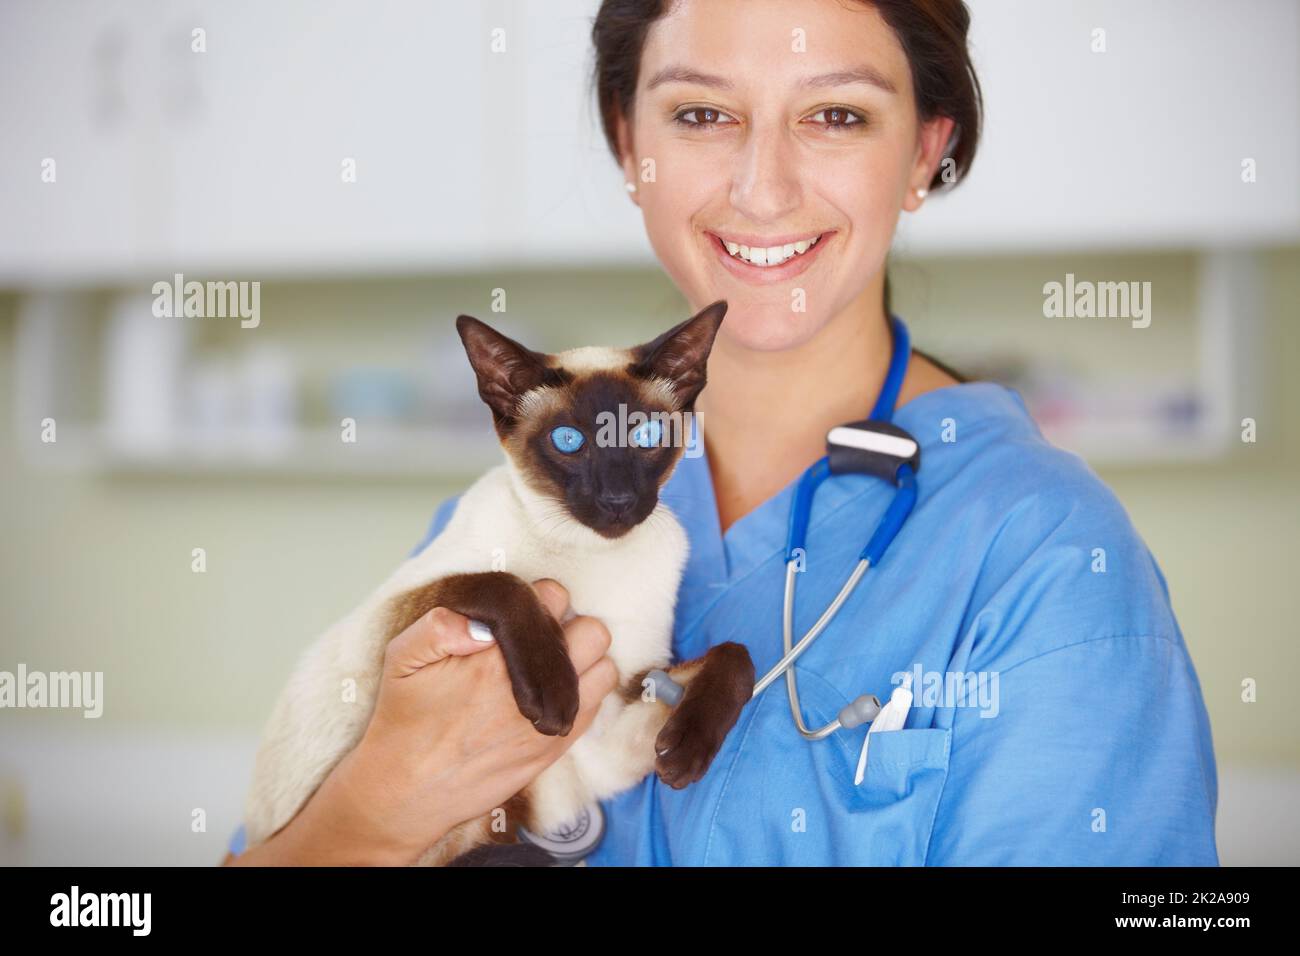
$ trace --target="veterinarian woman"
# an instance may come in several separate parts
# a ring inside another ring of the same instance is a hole
[[[918,504],[900,534],[797,666],[804,720],[816,728],[863,692],[885,698],[910,674],[914,701],[901,729],[875,733],[857,783],[863,726],[807,742],[795,728],[782,679],[747,706],[704,779],[678,792],[653,777],[605,806],[606,833],[590,864],[1021,865],[1215,865],[1216,766],[1206,708],[1159,569],[1112,494],[1081,461],[1046,444],[1015,392],[992,383],[962,382],[937,362],[913,351],[892,419],[921,443]],[[885,261],[900,215],[922,215],[937,192],[960,180],[975,158],[982,106],[966,47],[968,13],[958,0],[605,0],[594,27],[598,96],[605,129],[659,260],[694,311],[720,298],[731,305],[708,364],[709,383],[699,402],[706,455],[683,459],[663,495],[688,530],[692,551],[676,607],[675,656],[686,660],[727,639],[746,643],[761,674],[780,658],[785,535],[795,485],[835,425],[868,417],[885,381],[892,348]],[[404,634],[367,737],[281,835],[249,854],[247,862],[408,861],[452,823],[494,808],[565,746],[521,727],[495,654],[473,653],[460,618]],[[885,481],[841,474],[823,483],[812,505],[806,572],[799,575],[794,633],[802,636],[833,598],[894,493]],[[580,619],[569,630],[589,708],[611,684],[599,624]],[[460,668],[495,669],[494,697],[464,691]],[[440,507],[430,535],[447,521],[455,501]],[[543,585],[558,612],[563,593]],[[457,717],[472,707],[487,723]]]

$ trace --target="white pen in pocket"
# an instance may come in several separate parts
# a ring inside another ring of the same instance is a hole
[[[872,722],[862,746],[854,780],[854,785],[860,785],[864,779],[869,747],[872,733],[893,731],[902,729],[913,701],[913,695],[910,688],[912,675],[906,674],[903,683],[893,691],[889,700]]]

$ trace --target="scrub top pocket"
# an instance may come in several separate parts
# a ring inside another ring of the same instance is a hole
[[[857,767],[863,731],[835,742],[844,760],[844,773],[836,775],[847,810],[852,815],[870,818],[872,865],[914,866],[924,864],[935,817],[948,771],[951,729],[941,728],[904,728],[872,734],[863,782],[855,786],[853,780]]]
[[[882,731],[872,735],[863,782],[857,785],[852,784],[861,751],[850,753],[847,744],[865,736],[865,730],[837,742],[849,763],[851,771],[845,778],[849,785],[845,789],[846,801],[852,811],[863,811],[908,799],[925,788],[929,777],[944,778],[948,766],[950,730],[942,728],[904,728],[894,731]]]
[[[822,741],[805,741],[793,726],[783,681],[778,681],[751,705],[756,709],[740,734],[736,752],[717,780],[718,799],[707,830],[695,838],[705,840],[704,863],[714,865],[923,866],[948,770],[951,730],[942,728],[907,728],[873,734],[862,784],[853,784],[865,728],[838,731]],[[800,671],[799,689],[805,717],[810,726],[820,726],[833,718],[849,700],[815,672]]]

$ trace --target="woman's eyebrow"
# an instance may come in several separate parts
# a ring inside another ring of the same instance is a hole
[[[869,66],[861,66],[852,69],[828,72],[808,77],[803,80],[802,86],[806,88],[819,88],[862,83],[874,86],[888,93],[895,94],[897,90],[894,84],[885,76],[877,70]]]
[[[658,71],[650,80],[647,85],[647,91],[654,89],[658,86],[668,83],[688,83],[729,90],[734,85],[724,77],[712,74],[706,74],[690,68],[681,66],[669,66]]]
[[[805,89],[821,88],[855,84],[871,85],[891,94],[897,94],[896,86],[879,71],[869,66],[861,66],[855,68],[828,72],[805,77],[800,84]],[[728,90],[733,89],[733,83],[724,76],[706,73],[687,67],[673,65],[659,70],[648,82],[647,91],[668,83],[686,83]]]

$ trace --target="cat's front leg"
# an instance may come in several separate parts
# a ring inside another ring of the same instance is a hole
[[[570,752],[588,798],[603,800],[622,792],[655,771],[670,786],[682,788],[704,776],[745,704],[751,699],[754,682],[754,666],[745,646],[729,642],[712,647],[703,657],[664,669],[685,691],[675,708],[649,694],[648,669],[627,678],[618,697],[606,698],[592,732],[578,740]],[[533,805],[544,828],[568,822],[582,803],[571,800],[573,790],[567,772],[557,765],[544,772],[533,784]]]
[[[685,688],[682,698],[671,712],[655,740],[655,770],[662,781],[675,789],[682,789],[704,776],[744,706],[751,699],[755,682],[755,669],[747,648],[735,642],[726,642],[712,647],[704,656],[669,669],[668,674]]]
[[[572,729],[579,707],[578,676],[570,658],[562,626],[540,600],[532,586],[519,577],[502,571],[448,575],[401,597],[395,604],[391,633],[398,634],[433,608],[443,607],[489,626],[503,655],[519,711],[543,734],[565,736]]]

